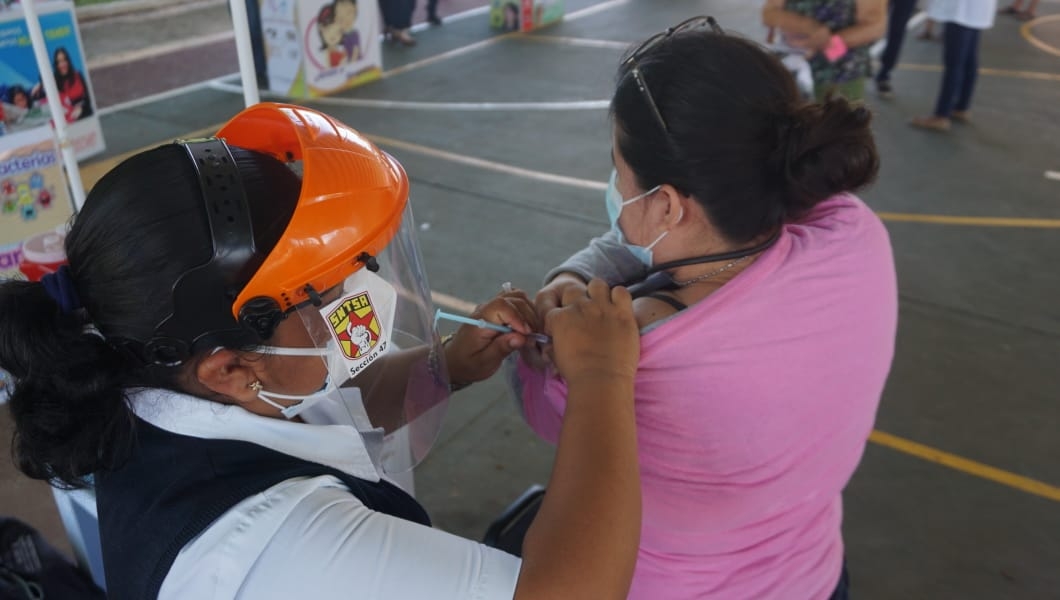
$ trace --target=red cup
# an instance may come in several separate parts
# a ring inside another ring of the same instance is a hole
[[[50,231],[28,238],[23,244],[19,269],[29,281],[39,281],[44,275],[56,272],[63,265],[67,263],[64,246],[65,235],[55,231]]]

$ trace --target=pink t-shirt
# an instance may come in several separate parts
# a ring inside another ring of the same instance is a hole
[[[819,205],[801,222],[786,225],[777,243],[717,292],[643,334],[635,391],[644,516],[640,549],[630,599],[827,600],[838,582],[843,558],[841,493],[862,456],[892,359],[897,321],[897,289],[892,254],[886,230],[869,208],[852,195],[839,195]],[[518,364],[525,415],[532,429],[554,444],[558,436],[566,397],[565,384]]]

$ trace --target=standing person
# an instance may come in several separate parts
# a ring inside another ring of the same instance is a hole
[[[559,371],[571,382],[570,406],[546,497],[525,539],[523,559],[432,528],[424,509],[386,476],[408,466],[434,441],[451,388],[490,377],[506,354],[525,343],[535,317],[528,298],[498,297],[483,305],[482,317],[513,328],[511,334],[465,326],[443,343],[432,326],[430,294],[412,226],[408,178],[399,164],[357,132],[318,112],[296,106],[261,103],[247,109],[222,128],[218,138],[179,142],[139,153],[115,167],[94,186],[65,240],[69,265],[37,282],[0,282],[0,366],[15,379],[8,403],[16,429],[11,447],[20,469],[31,477],[79,487],[94,477],[108,595],[120,599],[395,600],[529,600],[567,597],[625,599],[639,542],[640,510],[632,386],[639,346],[629,292],[597,281],[562,298],[563,308],[545,320]],[[298,161],[303,178],[276,156]]]
[[[980,32],[993,26],[997,7],[997,0],[932,0],[928,14],[939,23],[944,23],[943,42],[943,55],[944,67],[941,86],[933,114],[914,118],[910,123],[914,127],[937,131],[949,131],[952,120],[967,122],[970,118],[970,106],[978,76]]]
[[[432,25],[437,26],[442,25],[442,21],[437,12],[438,0],[427,0],[426,10],[427,8],[427,21]]]
[[[890,81],[890,75],[897,62],[906,33],[908,23],[916,7],[916,0],[890,0],[887,30],[886,46],[880,60],[880,68],[875,78],[877,92],[880,97],[887,99],[894,98],[893,88]]]
[[[1027,5],[1025,9],[1023,7],[1023,0],[1014,0],[1011,5],[1001,10],[1001,14],[1013,16],[1021,20],[1027,21],[1035,18],[1036,14],[1036,9],[1040,0],[1027,0]]]
[[[804,50],[810,57],[810,64],[813,72],[816,98],[823,99],[828,93],[835,93],[851,100],[861,100],[864,96],[864,80],[870,73],[869,47],[886,33],[886,0],[767,0],[762,12],[763,23],[780,31],[787,45]]]
[[[838,96],[823,103],[805,103],[785,68],[769,53],[745,39],[696,28],[693,20],[646,41],[621,62],[611,104],[613,172],[605,201],[612,229],[551,272],[535,303],[544,316],[592,277],[629,285],[641,334],[641,355],[635,380],[637,431],[644,504],[640,553],[630,593],[630,600],[821,600],[846,598],[841,493],[862,457],[893,356],[897,319],[896,274],[887,231],[875,213],[852,193],[874,180],[879,164],[868,109]],[[543,368],[533,347],[524,348],[517,371],[524,414],[529,425],[546,440],[562,439],[569,384]]]
[[[379,0],[384,23],[384,34],[386,39],[409,47],[414,46],[417,42],[410,32],[412,16],[415,9],[416,0]]]

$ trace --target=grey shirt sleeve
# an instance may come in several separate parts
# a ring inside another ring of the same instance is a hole
[[[646,274],[647,268],[628,251],[619,241],[615,232],[610,230],[601,236],[593,239],[586,248],[579,251],[546,274],[544,282],[546,284],[562,272],[574,273],[587,280],[593,277],[600,277],[612,286],[631,280],[642,279]]]

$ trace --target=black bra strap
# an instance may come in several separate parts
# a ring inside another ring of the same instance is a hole
[[[645,279],[627,284],[624,284],[634,299],[647,296],[658,291],[675,289],[679,287],[668,272],[663,271],[648,275]]]
[[[668,304],[676,310],[681,311],[687,308],[687,305],[674,298],[671,296],[661,293],[656,292],[647,295],[647,297],[661,301]]]

